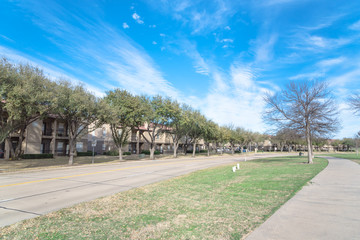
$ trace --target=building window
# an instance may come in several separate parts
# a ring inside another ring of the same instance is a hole
[[[105,151],[106,149],[106,144],[104,142],[102,145],[102,150]]]
[[[63,151],[63,144],[64,146],[63,142],[59,142],[58,141],[57,146],[56,148],[58,153],[62,153]]]
[[[82,152],[83,150],[83,142],[77,142],[76,145],[76,151],[78,152]]]
[[[106,136],[106,129],[103,129],[103,138],[107,137]]]
[[[58,136],[65,136],[65,127],[64,123],[59,123],[57,133],[58,131]]]

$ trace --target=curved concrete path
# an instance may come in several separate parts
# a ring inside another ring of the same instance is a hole
[[[314,239],[335,240],[344,239],[348,240],[353,239],[360,239],[360,165],[349,160],[341,159],[330,157],[323,157],[329,159],[329,164],[324,170],[311,180],[310,184],[306,186],[284,205],[263,224],[246,238],[246,240],[257,240],[272,239],[280,240],[284,239],[288,240],[295,239],[307,240]]]

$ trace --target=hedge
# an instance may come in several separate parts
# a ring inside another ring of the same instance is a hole
[[[77,156],[92,156],[93,155],[92,151],[87,151],[89,152],[77,152]],[[96,152],[94,152],[94,155],[96,155]]]
[[[102,153],[105,155],[112,156],[119,156],[119,152],[117,151],[110,151]],[[131,155],[131,152],[123,152],[123,155]]]
[[[46,153],[42,154],[24,154],[19,157],[22,159],[38,159],[53,158],[53,154],[49,154]]]
[[[150,155],[150,150],[142,150],[142,152],[141,153],[146,155]],[[160,151],[156,150],[155,150],[154,154],[157,155],[161,154],[160,153]]]

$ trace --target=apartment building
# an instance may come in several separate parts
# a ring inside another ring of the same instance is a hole
[[[42,120],[40,119],[34,122],[27,127],[25,133],[25,138],[22,144],[22,148],[23,154],[30,154],[49,153],[55,156],[59,156],[68,155],[69,151],[69,141],[67,124],[63,121],[59,119],[54,115],[52,115]],[[87,138],[86,134],[80,138],[76,144],[77,151],[82,152],[87,151]],[[7,158],[11,157],[10,145],[3,143],[0,148],[4,153],[0,157]],[[19,133],[13,133],[10,137],[10,141],[13,148],[15,149],[19,142]]]
[[[104,152],[112,151],[116,151],[118,150],[113,141],[110,127],[107,123],[101,126],[88,134],[88,150],[92,150],[92,143],[96,141],[96,145],[93,150],[98,154],[104,154]],[[129,152],[132,154],[137,154],[141,153],[141,151],[150,149],[150,144],[146,140],[146,139],[150,140],[150,134],[147,128],[149,123],[144,123],[146,124],[138,129],[132,129],[128,139],[128,144],[125,145],[122,150],[124,152]],[[154,148],[162,153],[169,154],[173,153],[173,140],[170,132],[165,132],[158,135],[155,140],[156,147]],[[205,149],[205,145],[202,139],[197,146],[198,150]],[[179,145],[179,151],[181,151],[185,145],[185,141],[181,141]],[[191,143],[188,148],[189,150],[193,149]]]

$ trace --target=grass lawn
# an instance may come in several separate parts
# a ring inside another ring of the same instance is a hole
[[[360,163],[360,152],[358,156],[356,153],[331,153],[329,154],[318,154],[321,155],[326,156],[330,156],[339,158],[348,159],[358,163],[359,165]]]
[[[315,158],[312,165],[304,164],[307,157],[279,157],[239,163],[241,170],[233,173],[229,165],[199,171],[184,176],[138,188],[111,196],[84,203],[36,218],[27,220],[4,228],[0,228],[0,239],[7,239],[241,239],[262,223],[275,211],[299,190],[328,164],[325,159]]]

